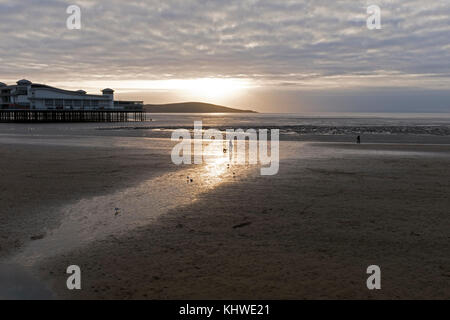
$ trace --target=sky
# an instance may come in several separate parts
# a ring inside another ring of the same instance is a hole
[[[117,98],[143,100],[147,103],[167,103],[185,101],[201,101],[266,112],[450,112],[450,0],[421,1],[417,0],[283,0],[150,0],[70,1],[48,0],[30,1],[0,0],[0,81],[10,84],[22,78],[68,89],[83,89],[93,94],[106,87],[115,89]],[[369,30],[366,21],[369,16],[367,9],[371,4],[381,7],[381,29]],[[66,11],[71,4],[80,7],[81,29],[68,29],[66,23],[70,15]]]

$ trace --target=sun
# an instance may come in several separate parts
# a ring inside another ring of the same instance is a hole
[[[179,89],[188,94],[196,98],[209,99],[221,99],[230,97],[234,97],[240,94],[244,91],[251,86],[248,80],[231,78],[200,78],[198,79],[191,79],[181,80],[181,83],[179,83]]]
[[[228,99],[238,98],[241,94],[245,93],[247,89],[257,87],[256,83],[251,79],[247,78],[213,77],[207,77],[205,78],[164,79],[162,80],[121,80],[99,81],[96,80],[83,82],[83,87],[93,91],[97,90],[101,88],[111,87],[115,89],[117,93],[142,92],[144,91],[165,92],[175,95],[184,99],[190,99],[199,101],[203,101],[207,100],[215,102],[225,101]],[[73,83],[59,82],[59,86],[76,89],[81,84],[77,83],[77,87],[73,87]]]

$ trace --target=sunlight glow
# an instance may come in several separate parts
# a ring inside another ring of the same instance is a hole
[[[100,81],[96,80],[92,81],[84,81],[77,83],[77,87],[75,88],[73,83],[60,82],[54,85],[72,89],[87,89],[91,92],[95,92],[107,87],[112,88],[118,93],[146,91],[169,91],[200,99],[222,99],[220,98],[235,96],[250,88],[256,87],[256,84],[249,79],[233,78],[195,78],[193,79],[177,79],[155,80],[122,80]]]
[[[196,97],[202,97],[206,99],[219,99],[224,97],[237,95],[250,86],[249,82],[239,79],[233,79],[225,78],[227,79],[215,78],[201,78],[203,79],[182,80],[175,84],[183,91]]]
[[[206,165],[206,170],[205,172],[207,176],[216,178],[221,180],[221,176],[226,172],[227,166],[230,162],[228,154],[224,154],[223,149],[226,145],[225,140],[209,140],[207,145],[204,146],[203,155]]]

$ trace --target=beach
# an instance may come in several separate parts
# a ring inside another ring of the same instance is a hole
[[[227,168],[226,164],[177,166],[170,161],[170,151],[174,143],[166,137],[133,137],[108,130],[103,136],[67,134],[58,138],[47,135],[26,136],[23,132],[3,135],[1,143],[2,196],[0,264],[24,267],[34,281],[25,280],[25,288],[45,287],[51,298],[64,299],[444,299],[450,298],[450,218],[448,214],[450,186],[450,145],[445,137],[439,137],[436,144],[430,136],[411,139],[383,137],[392,142],[353,143],[349,137],[308,141],[286,138],[280,142],[280,170],[276,176],[261,176],[258,165]],[[66,268],[70,265],[79,265],[82,271],[82,290],[68,290]],[[379,265],[382,273],[381,290],[368,290],[366,268],[371,265]]]
[[[224,1],[177,0],[129,1],[24,1],[0,0],[0,231],[0,300],[143,301],[150,317],[207,319],[254,316],[282,319],[306,312],[310,300],[321,302],[310,306],[314,316],[325,311],[337,317],[338,307],[322,308],[323,300],[414,300],[415,307],[401,310],[419,314],[417,300],[450,300],[450,0],[421,2],[417,0],[356,1],[258,0]],[[122,302],[108,309],[118,315]],[[344,315],[353,313],[344,302]]]

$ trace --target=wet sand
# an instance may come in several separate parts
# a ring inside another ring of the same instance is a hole
[[[17,251],[27,242],[44,237],[46,233],[59,225],[61,218],[59,209],[63,206],[69,206],[80,199],[109,194],[117,190],[125,189],[147,179],[178,169],[159,154],[166,151],[138,148],[129,148],[125,146],[103,146],[88,139],[78,145],[70,145],[65,139],[59,144],[49,139],[42,139],[37,143],[28,138],[6,142],[4,138],[0,144],[0,170],[1,180],[0,185],[2,206],[0,217],[0,258],[5,257]]]
[[[450,299],[450,218],[448,214],[450,187],[450,147],[444,146],[377,144],[356,146],[351,144],[283,142],[281,153],[283,157],[278,175],[265,178],[250,168],[240,170],[235,178],[225,169],[219,176],[222,180],[204,188],[202,180],[208,178],[207,173],[197,176],[192,184],[186,184],[185,173],[170,175],[171,183],[201,190],[192,194],[192,201],[170,208],[163,214],[155,215],[151,222],[137,225],[125,232],[105,234],[102,238],[60,254],[38,259],[33,268],[41,280],[51,287],[58,298],[71,299],[339,299],[375,298],[404,299]],[[67,265],[78,264],[82,271],[82,291],[68,291],[65,286]],[[382,272],[382,291],[369,291],[366,287],[366,268],[373,264],[380,265]],[[55,188],[65,180],[54,179]],[[189,168],[192,176],[200,169]],[[86,174],[77,173],[78,179]],[[119,175],[114,181],[125,178]]]
[[[13,282],[3,283],[0,289],[0,297],[5,298],[47,297],[47,282],[41,280],[41,288],[35,286],[41,278],[35,267],[48,257],[63,255],[97,241],[105,241],[109,236],[119,237],[139,226],[150,224],[160,215],[179,205],[192,202],[196,194],[212,188],[224,178],[233,179],[231,171],[225,172],[223,166],[217,169],[216,164],[202,166],[201,170],[175,166],[170,159],[170,150],[174,144],[167,139],[131,138],[122,137],[28,136],[3,136],[0,146],[3,156],[0,161],[2,177],[1,185],[3,205],[0,216],[0,236],[2,240],[0,248],[0,277],[20,279],[17,289]],[[188,174],[196,183],[185,182]],[[38,292],[31,296],[28,291]]]

